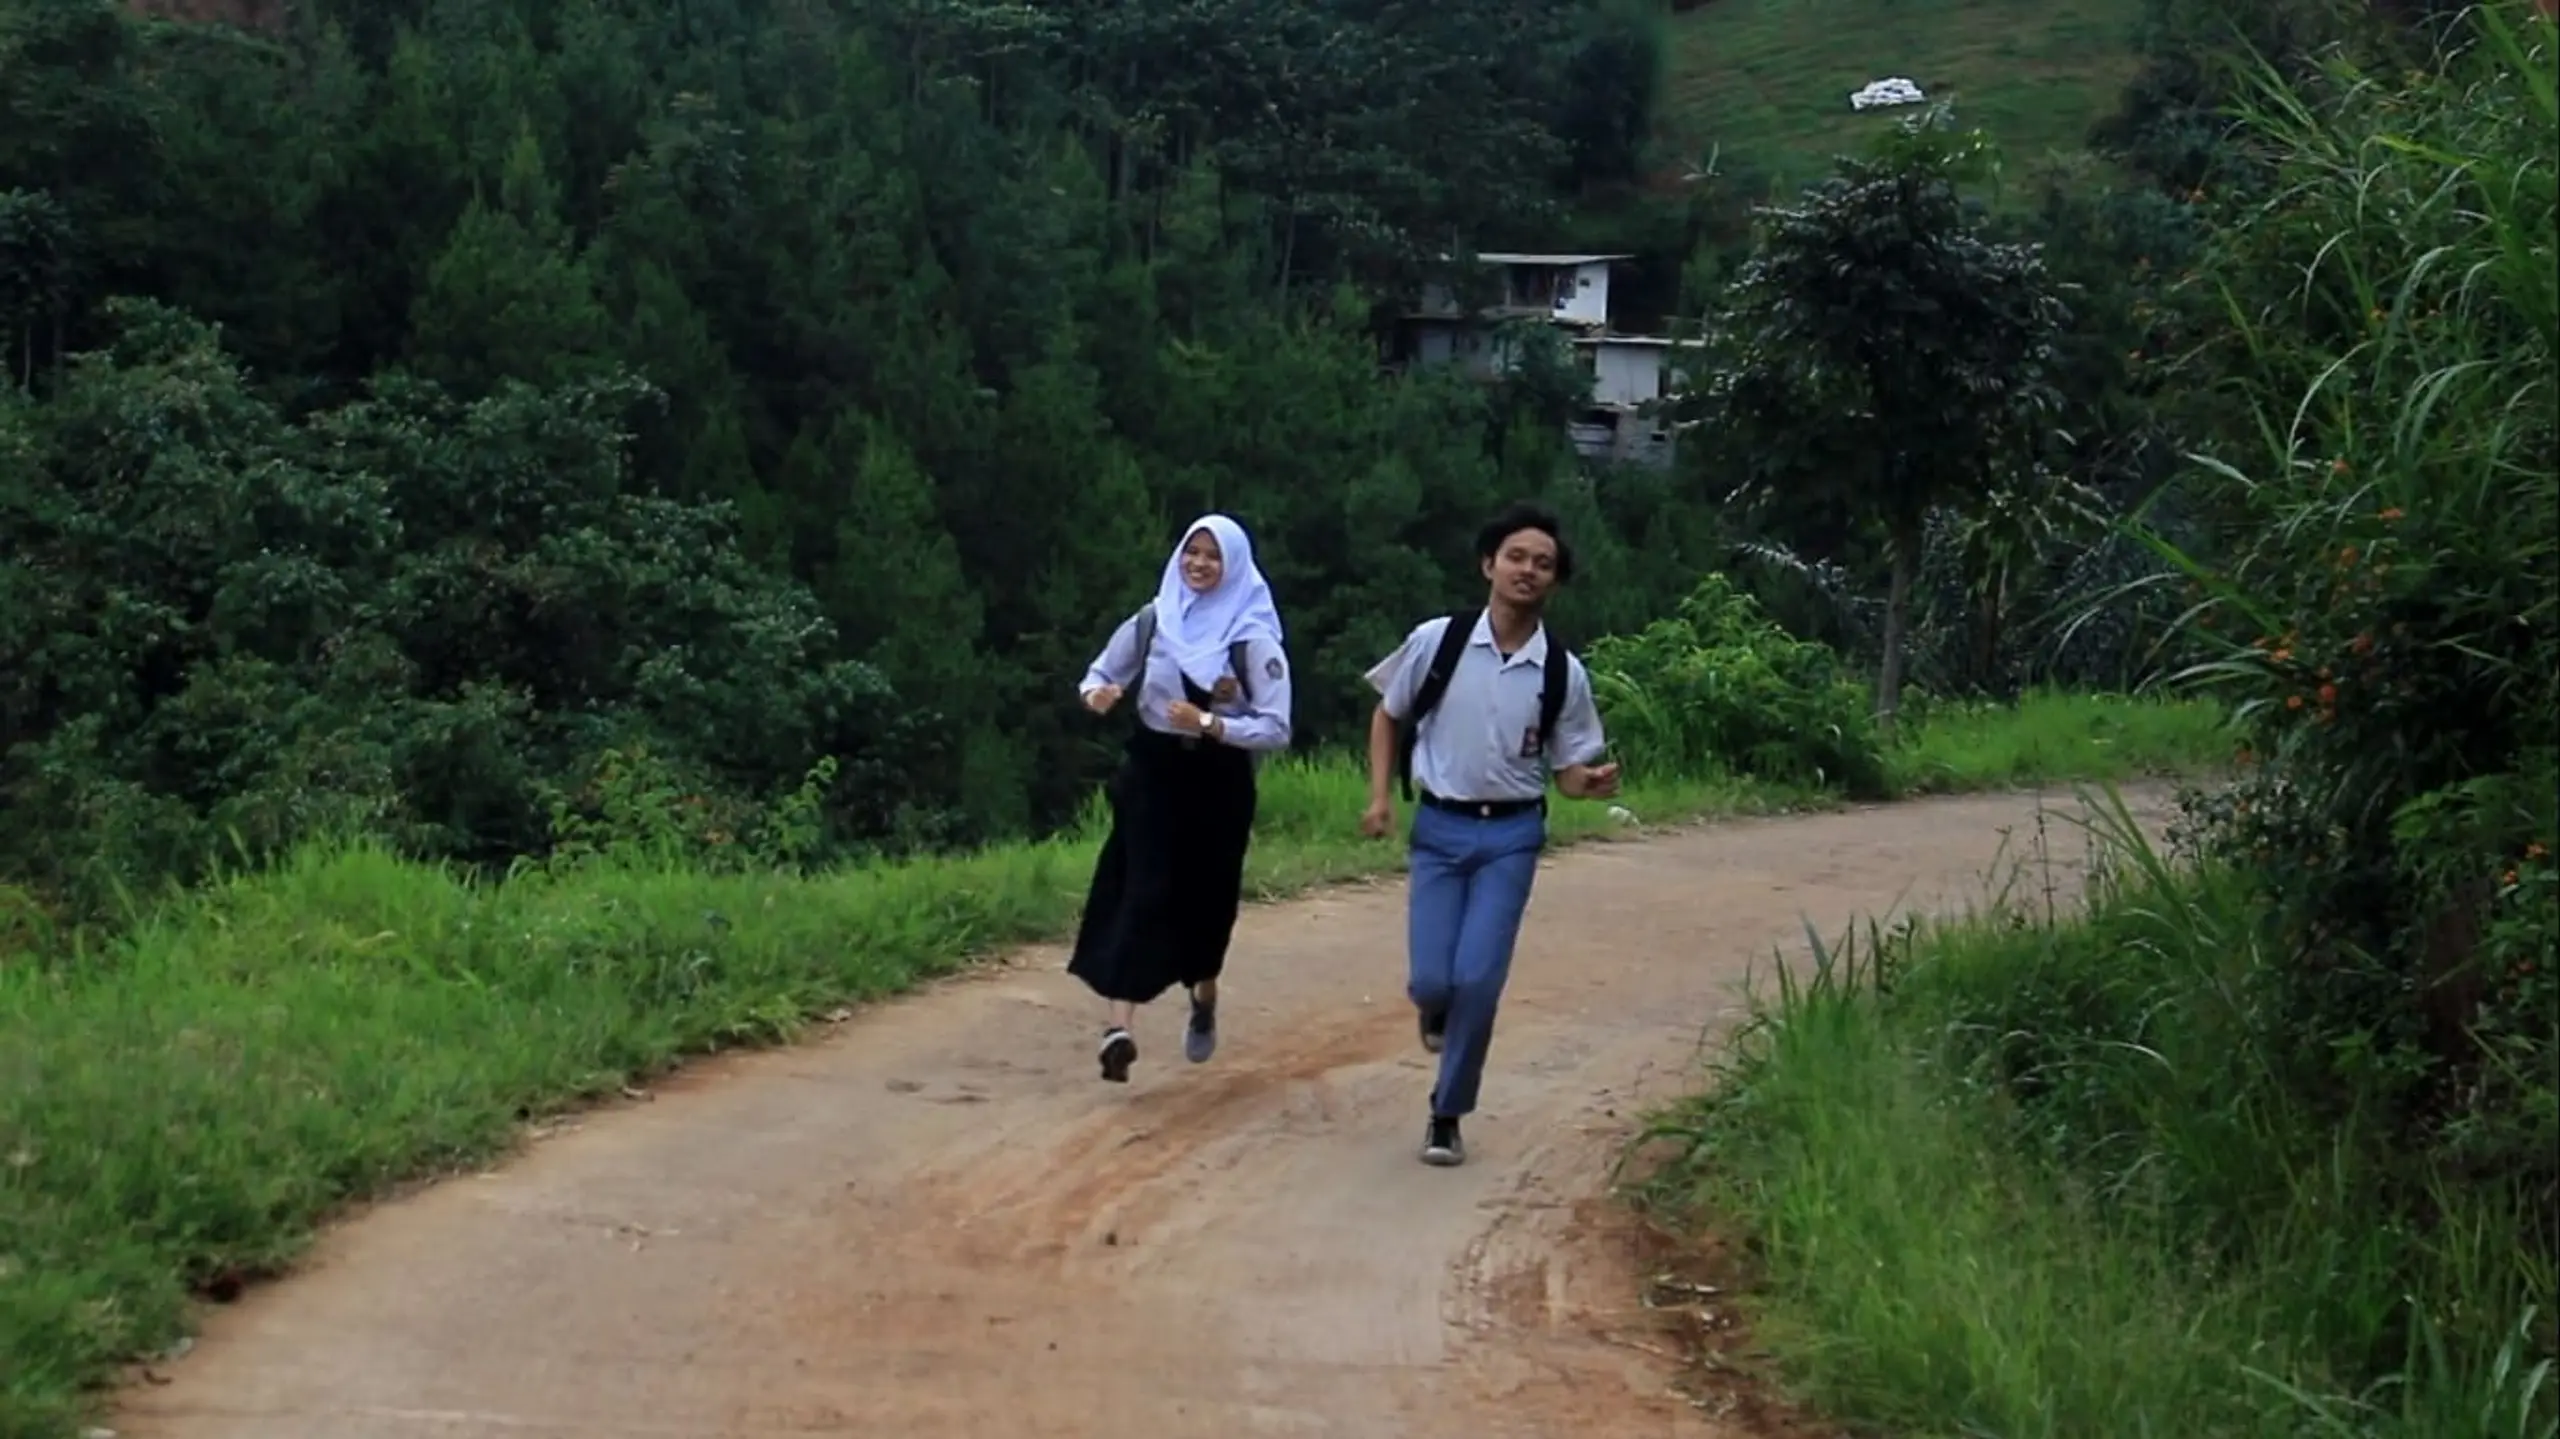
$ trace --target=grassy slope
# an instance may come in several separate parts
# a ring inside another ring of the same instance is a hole
[[[1713,1266],[1751,1319],[1747,1349],[1798,1399],[1832,1419],[1897,1434],[1998,1434],[2014,1439],[2211,1435],[2229,1439],[2555,1439],[2548,1300],[2554,1279],[2524,1260],[2522,1215],[2454,1193],[2441,1239],[2421,1244],[2372,1200],[2380,1185],[2357,1141],[2250,1089],[2254,1049],[2231,1014],[2232,996],[2251,984],[2254,896],[2228,875],[2198,876],[2139,842],[2120,813],[2083,834],[2038,836],[1982,912],[1893,934],[1856,933],[1765,993],[1718,1086],[1657,1118],[1654,1133],[1686,1148],[1638,1191],[1674,1229],[1746,1245],[1751,1260]],[[2053,901],[2071,879],[2046,867],[2087,850],[2102,859],[2086,919]],[[2009,1089],[1992,1081],[1994,1051],[2037,1066],[2034,1082]],[[2387,1368],[2407,1343],[2398,1383],[2365,1388],[2354,1371],[2378,1352]],[[2413,1311],[2428,1317],[2405,1342],[2394,1333]],[[2455,1340],[2428,1326],[2437,1315],[2462,1327]],[[1891,984],[1877,985],[1876,953],[1887,953]]]
[[[1727,173],[1798,184],[1825,171],[1832,155],[1850,150],[1912,110],[1852,111],[1847,97],[1872,79],[1910,77],[1931,97],[1954,100],[1959,117],[1991,132],[2014,170],[2051,151],[2080,149],[2091,125],[2112,107],[2137,67],[2130,36],[2140,15],[2140,0],[1708,0],[1698,9],[1674,16],[1661,130],[1676,155],[1693,160],[1720,146]]]
[[[190,1288],[220,1290],[288,1262],[310,1230],[340,1203],[501,1151],[528,1117],[609,1093],[690,1053],[787,1037],[810,1015],[907,987],[995,948],[1061,934],[1073,921],[1096,840],[1090,835],[957,857],[804,877],[775,873],[712,875],[638,862],[481,885],[367,850],[309,851],[278,871],[213,887],[142,926],[112,951],[49,966],[0,957],[0,1439],[52,1439],[74,1429],[85,1389],[183,1332]],[[1975,788],[2065,776],[2122,777],[2207,763],[2224,745],[2214,713],[2056,695],[2007,711],[1949,710],[1919,728],[1894,764],[1907,791]],[[1364,783],[1347,762],[1288,762],[1268,770],[1249,882],[1263,897],[1397,865],[1397,848],[1352,836]],[[1718,780],[1634,787],[1625,802],[1647,823],[1822,800]],[[1569,839],[1616,827],[1603,807],[1565,805],[1557,827]]]

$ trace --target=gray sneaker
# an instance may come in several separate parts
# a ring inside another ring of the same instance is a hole
[[[1447,1022],[1447,1013],[1434,1013],[1426,1011],[1418,1011],[1418,1027],[1421,1046],[1426,1052],[1437,1054],[1443,1051]]]
[[[1218,1041],[1215,1000],[1204,1002],[1195,998],[1192,1002],[1184,1049],[1186,1059],[1193,1064],[1205,1063],[1215,1054]]]
[[[1435,1115],[1430,1119],[1420,1157],[1423,1163],[1436,1167],[1454,1167],[1464,1163],[1465,1149],[1458,1118]]]

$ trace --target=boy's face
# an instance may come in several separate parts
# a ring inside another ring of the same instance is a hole
[[[1483,569],[1496,598],[1526,608],[1540,607],[1556,586],[1558,549],[1555,540],[1541,529],[1523,528],[1505,537],[1492,557],[1483,562]]]

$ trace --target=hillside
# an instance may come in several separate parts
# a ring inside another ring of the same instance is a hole
[[[1911,109],[1853,111],[1847,97],[1872,80],[1901,75],[1914,81],[1932,98],[1953,100],[1962,116],[1992,132],[2014,172],[2050,150],[2077,148],[2135,71],[2132,35],[2142,11],[2141,0],[1707,0],[1670,20],[1671,46],[1660,127],[1672,155],[1691,162],[1717,148],[1723,171],[1755,190],[1765,183],[1802,181]]]

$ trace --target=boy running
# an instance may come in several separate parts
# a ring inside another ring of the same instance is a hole
[[[1421,1159],[1438,1167],[1464,1162],[1460,1120],[1475,1109],[1496,1013],[1544,841],[1547,777],[1569,799],[1604,799],[1618,793],[1618,765],[1602,762],[1606,742],[1585,668],[1547,634],[1542,613],[1555,588],[1571,579],[1573,560],[1553,513],[1524,503],[1507,509],[1479,531],[1478,550],[1490,591],[1484,608],[1425,621],[1366,676],[1380,697],[1369,731],[1370,801],[1361,826],[1370,837],[1385,838],[1396,822],[1390,782],[1401,771],[1417,804],[1409,836],[1408,995],[1416,1007],[1423,1047],[1441,1056]]]

